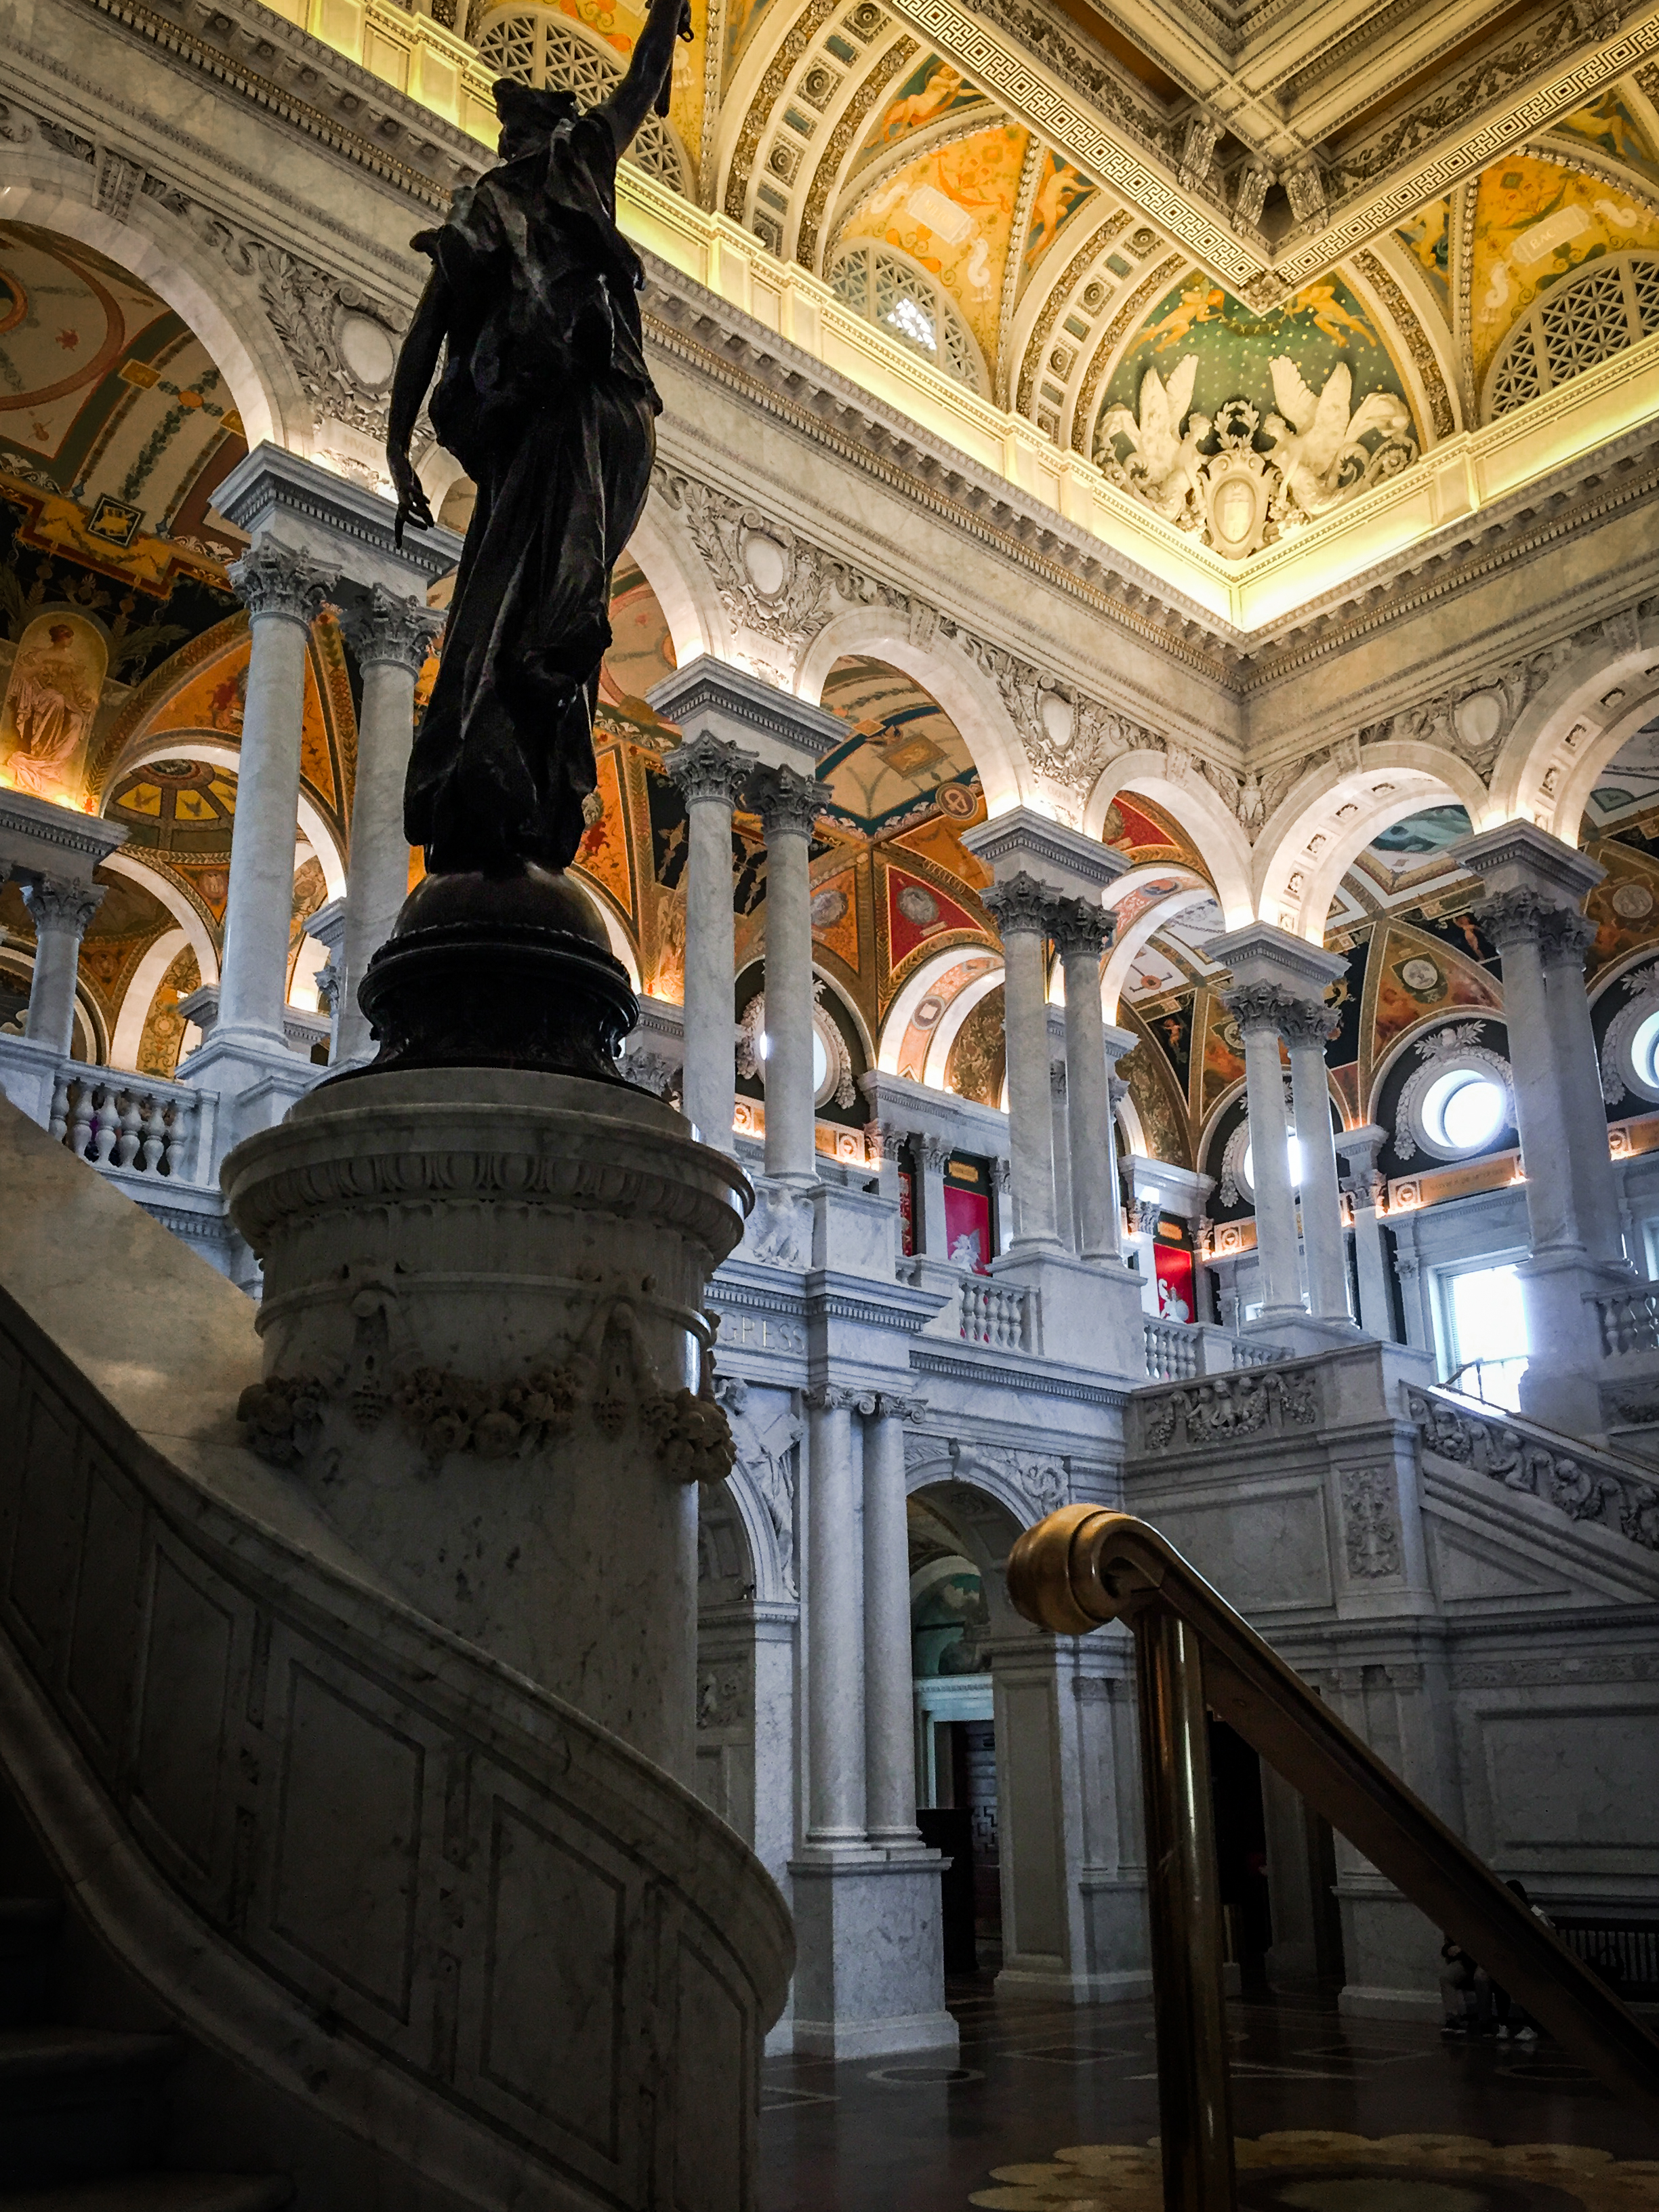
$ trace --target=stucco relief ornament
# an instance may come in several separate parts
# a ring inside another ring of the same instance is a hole
[[[1374,392],[1353,407],[1352,372],[1340,362],[1315,394],[1289,357],[1277,356],[1269,366],[1278,410],[1262,418],[1250,401],[1238,395],[1224,402],[1213,419],[1190,408],[1199,357],[1189,354],[1165,380],[1152,368],[1143,377],[1134,415],[1121,404],[1105,410],[1095,431],[1095,459],[1108,477],[1176,526],[1196,533],[1224,557],[1239,559],[1334,510],[1416,460],[1418,449],[1407,406],[1392,394]]]

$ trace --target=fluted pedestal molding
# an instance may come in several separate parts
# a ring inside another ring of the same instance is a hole
[[[24,1035],[67,1058],[72,1046],[79,953],[84,933],[106,894],[101,886],[44,875],[20,888],[36,932],[36,949]]]
[[[1048,1031],[1046,953],[1054,893],[1023,871],[985,890],[982,900],[1001,933],[1004,954],[1005,1038],[1009,1109],[1014,1224],[1012,1254],[1058,1252],[1053,1133],[1053,1109]]]
[[[853,1412],[873,1410],[872,1395],[828,1384],[809,1391],[808,1542],[807,1583],[809,1814],[806,1838],[808,1849],[826,1851],[863,1846],[866,1824],[866,1733],[859,1662],[863,1645],[860,1558],[855,1544],[859,1504],[852,1426]]]
[[[1291,1059],[1294,1119],[1301,1159],[1300,1203],[1310,1309],[1316,1318],[1343,1325],[1351,1322],[1339,1183],[1324,1047],[1340,1030],[1340,1017],[1322,1002],[1297,998],[1287,1002],[1280,1018],[1280,1030]],[[1252,1157],[1260,1173],[1260,1150]]]
[[[1304,1310],[1300,1291],[1295,1199],[1291,1180],[1280,1050],[1280,1024],[1288,1001],[1272,983],[1255,983],[1222,995],[1222,1004],[1237,1022],[1243,1040],[1258,1256],[1263,1296],[1262,1326]]]
[[[1398,1339],[1389,1291],[1387,1245],[1382,1215],[1387,1182],[1376,1165],[1379,1152],[1389,1139],[1389,1132],[1376,1124],[1344,1132],[1339,1144],[1351,1171],[1344,1185],[1352,1201],[1356,1269],[1358,1286],[1361,1328],[1385,1343]]]
[[[914,1686],[903,1425],[925,1412],[927,1401],[883,1393],[864,1420],[864,1613],[866,1752],[866,1832],[871,1843],[887,1846],[916,1843]]]
[[[784,765],[757,771],[751,787],[768,841],[765,963],[767,1024],[765,1170],[768,1177],[805,1188],[817,1181],[812,1039],[813,988],[809,856],[811,830],[823,797],[816,782]]]
[[[1568,1156],[1577,1226],[1589,1258],[1598,1265],[1622,1268],[1628,1265],[1621,1227],[1619,1195],[1607,1143],[1595,1141],[1595,1133],[1607,1119],[1600,1062],[1585,984],[1585,957],[1597,934],[1597,924],[1585,915],[1559,908],[1540,916],[1540,945],[1547,1022],[1568,1123],[1577,1137]]]
[[[307,638],[335,576],[319,562],[267,538],[259,540],[228,570],[232,586],[250,611],[251,652],[239,767],[216,1043],[286,1052],[283,1024],[293,895]]]
[[[1050,926],[1062,964],[1065,984],[1068,1129],[1073,1206],[1079,1257],[1091,1261],[1118,1260],[1121,1255],[1120,1219],[1115,1197],[1115,1159],[1100,985],[1101,960],[1115,935],[1115,919],[1109,912],[1084,900],[1069,900],[1055,906]]]
[[[350,827],[350,871],[343,955],[343,979],[337,998],[337,1058],[344,1062],[366,1059],[373,1053],[368,1021],[357,1005],[357,988],[372,957],[387,939],[409,889],[409,847],[403,826],[403,792],[412,741],[415,684],[444,617],[412,598],[399,596],[376,582],[351,625],[352,640],[363,675],[356,782]]]
[[[665,770],[682,793],[688,815],[684,971],[684,1110],[705,1141],[731,1154],[736,1150],[732,1128],[734,1093],[733,988],[735,957],[732,835],[732,811],[755,764],[753,757],[707,732],[689,739],[666,757]],[[769,861],[769,963],[773,884]],[[769,1018],[774,1000],[769,990],[767,1002]]]

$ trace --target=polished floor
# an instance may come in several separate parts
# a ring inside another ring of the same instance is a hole
[[[1312,1996],[1234,2002],[1230,2008],[1240,2203],[1255,2212],[1659,2212],[1659,2136],[1551,2043],[1445,2045],[1435,2027],[1346,2019]],[[763,2100],[762,2212],[1157,2212],[1157,2093],[1150,2005],[1079,2009],[1032,2002],[1000,2002],[982,1980],[952,1986],[963,2047],[956,2065],[927,2057],[841,2063],[789,2057],[767,2063]]]

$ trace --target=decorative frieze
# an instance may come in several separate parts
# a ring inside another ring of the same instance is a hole
[[[1274,1367],[1222,1374],[1161,1393],[1138,1397],[1143,1450],[1156,1453],[1232,1443],[1249,1436],[1286,1435],[1316,1428],[1318,1419],[1318,1376],[1316,1369]]]

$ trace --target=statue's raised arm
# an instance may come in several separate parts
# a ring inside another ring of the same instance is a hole
[[[635,45],[628,70],[618,87],[596,110],[610,122],[619,156],[625,152],[650,112],[665,116],[675,39],[690,40],[692,33],[689,0],[653,0],[646,25]]]

